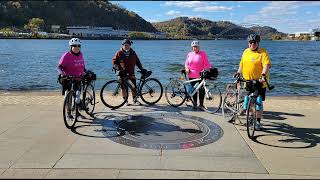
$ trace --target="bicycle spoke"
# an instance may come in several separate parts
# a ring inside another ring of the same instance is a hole
[[[74,91],[69,91],[66,96],[64,101],[64,105],[63,112],[64,122],[67,128],[73,128],[77,120],[77,106],[75,102],[75,98]]]
[[[187,96],[185,87],[184,86],[182,82],[177,80],[173,80],[166,86],[165,90],[165,94],[167,102],[171,105],[176,107],[182,105],[186,99]]]
[[[92,115],[95,107],[95,93],[94,88],[92,84],[89,84],[86,88],[84,94],[84,108],[86,112],[88,115]]]
[[[204,106],[206,107],[206,111],[210,113],[216,113],[220,109],[222,101],[222,98],[220,90],[216,87],[212,87],[214,88],[208,88],[208,92],[206,92],[204,102]]]
[[[125,104],[126,100],[127,102],[128,94],[126,88],[121,88],[121,86],[120,82],[116,80],[112,80],[112,81],[107,82],[102,88],[100,92],[100,98],[104,105],[110,108],[115,109],[120,107]]]
[[[163,89],[161,84],[158,80],[153,78],[149,78],[142,84],[140,96],[143,101],[148,104],[154,104],[158,102],[161,98],[163,93]]]

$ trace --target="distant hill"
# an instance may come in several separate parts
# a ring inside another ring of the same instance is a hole
[[[86,1],[49,1],[45,0],[23,1],[0,1],[0,28],[11,27],[19,28],[23,29],[24,25],[28,23],[29,19],[37,17],[38,18],[42,18],[45,22],[44,30],[49,31],[52,25],[59,25],[63,27],[68,26],[110,26],[116,29],[123,29],[133,31],[137,31],[156,32],[157,30],[148,22],[135,13],[118,6],[111,4],[110,2],[98,0]]]
[[[158,30],[167,33],[170,37],[175,38],[220,38],[237,39],[241,39],[245,38],[250,34],[255,32],[259,34],[264,38],[271,38],[272,35],[277,34],[284,35],[284,33],[279,32],[275,29],[267,26],[262,27],[258,27],[246,28],[237,25],[227,21],[219,21],[215,22],[208,20],[200,18],[177,17],[168,21],[153,23],[153,26]]]

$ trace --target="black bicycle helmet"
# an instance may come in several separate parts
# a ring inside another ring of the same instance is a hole
[[[129,39],[125,39],[122,41],[122,45],[127,44],[128,44],[130,45],[134,43]]]
[[[251,34],[247,37],[247,41],[250,42],[251,41],[260,42],[260,36],[256,34]]]

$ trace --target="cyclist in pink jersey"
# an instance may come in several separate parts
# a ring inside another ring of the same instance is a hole
[[[188,53],[185,63],[185,67],[186,73],[187,73],[190,80],[200,78],[200,72],[204,70],[212,68],[212,65],[210,64],[206,53],[200,49],[199,41],[196,40],[191,43],[192,50],[193,51]],[[203,87],[202,86],[199,90],[199,99],[200,103],[199,107],[200,109],[204,109],[205,108],[203,104],[205,95],[205,91]],[[194,103],[195,103],[192,108],[197,109],[197,99],[198,93],[196,93],[193,97]],[[200,83],[200,81],[194,81],[196,82],[191,82],[192,87],[193,86],[198,82]]]
[[[79,38],[72,38],[69,42],[70,47],[70,51],[63,54],[58,64],[58,68],[57,68],[60,75],[65,76],[76,76],[80,77],[84,75],[86,71],[85,66],[83,55],[80,50],[81,46],[81,42]],[[65,94],[65,90],[70,90],[71,86],[70,87],[70,83],[66,82],[62,84],[62,88],[63,88],[62,92],[63,96]],[[79,81],[80,83],[80,79],[79,77]]]

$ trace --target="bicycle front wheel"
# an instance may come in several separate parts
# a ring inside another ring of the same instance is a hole
[[[211,88],[209,86],[208,90],[205,95],[204,104],[202,104],[206,107],[206,111],[212,114],[213,114],[219,111],[220,108],[222,103],[222,96],[220,91],[216,86]]]
[[[92,116],[95,108],[95,92],[94,87],[91,83],[87,85],[84,92],[83,97],[84,104],[85,110],[88,115]]]
[[[165,96],[168,103],[172,106],[177,107],[182,105],[185,101],[187,97],[187,94],[186,89],[182,81],[176,80],[171,80],[167,86],[166,85],[165,92]]]
[[[78,115],[78,107],[75,100],[75,91],[71,90],[72,91],[69,91],[65,97],[63,107],[63,115],[65,126],[69,129],[75,128],[74,127],[77,121]]]
[[[246,114],[247,118],[247,120],[246,124],[248,137],[251,139],[253,139],[255,130],[256,120],[257,122],[256,117],[256,106],[254,102],[250,103],[251,101],[250,99],[249,101]],[[254,111],[252,112],[251,113],[251,108]]]
[[[232,121],[235,122],[236,115],[237,109],[238,106],[236,105],[237,99],[237,89],[232,85],[228,85],[226,89],[226,91],[225,95],[223,99],[222,108],[222,114],[224,119],[228,121]]]
[[[141,92],[140,96],[143,102],[150,105],[157,103],[161,98],[163,93],[163,88],[161,84],[158,80],[153,78],[148,78],[150,79],[145,80],[141,86]]]
[[[125,104],[128,99],[128,94],[124,84],[122,89],[120,81],[116,80],[112,80],[103,85],[103,86],[100,92],[100,97],[103,104],[108,107],[112,109],[116,109],[119,108]]]

